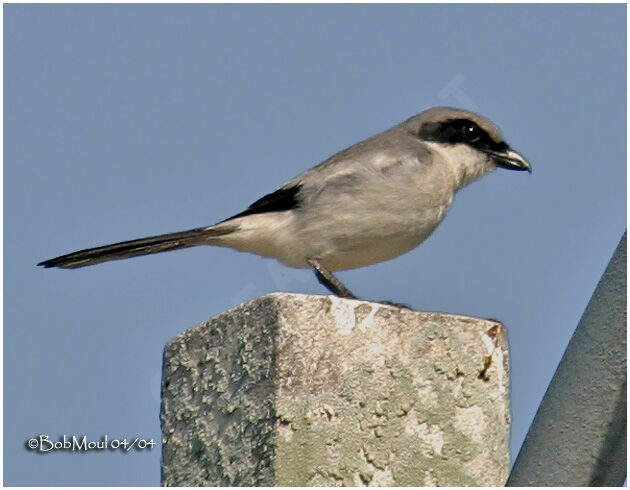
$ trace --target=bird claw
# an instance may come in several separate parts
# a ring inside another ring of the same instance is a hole
[[[390,301],[378,301],[378,303],[384,304],[386,305],[395,307],[408,310],[412,310],[412,308],[410,305],[403,303],[398,303]]]

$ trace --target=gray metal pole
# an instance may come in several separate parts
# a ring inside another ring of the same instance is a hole
[[[573,335],[544,397],[511,473],[507,486],[619,486],[623,484],[626,472],[626,378],[626,312],[626,268],[627,258],[625,232]]]

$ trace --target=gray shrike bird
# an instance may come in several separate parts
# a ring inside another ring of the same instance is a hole
[[[498,167],[531,172],[531,166],[525,158],[510,148],[495,125],[479,115],[463,110],[445,107],[438,107],[427,110],[384,132],[349,147],[255,202],[244,211],[214,225],[195,229],[134,240],[79,251],[41,262],[43,267],[77,268],[113,260],[202,245],[221,246],[274,258],[291,267],[312,268],[320,282],[337,296],[355,298],[331,272],[355,268],[394,258],[414,248],[424,241],[444,218],[457,190]]]

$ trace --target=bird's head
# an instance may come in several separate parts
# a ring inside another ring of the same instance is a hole
[[[458,175],[458,187],[463,186],[487,172],[499,167],[512,170],[527,171],[531,173],[531,165],[522,155],[512,149],[504,140],[499,128],[490,121],[479,115],[468,111],[446,107],[436,107],[423,112],[413,117],[404,123],[409,130],[432,150],[441,154],[449,163],[453,165]]]

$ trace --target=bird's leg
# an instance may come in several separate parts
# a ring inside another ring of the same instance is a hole
[[[358,299],[328,270],[324,267],[318,259],[311,258],[306,261],[313,269],[319,282],[332,292],[334,294],[340,297],[352,299]],[[379,301],[379,303],[404,309],[412,310],[412,309],[409,305],[401,303],[397,303],[389,301]]]
[[[331,272],[324,267],[318,259],[312,258],[307,260],[307,262],[313,269],[319,282],[327,288],[334,294],[344,298],[357,299]]]

